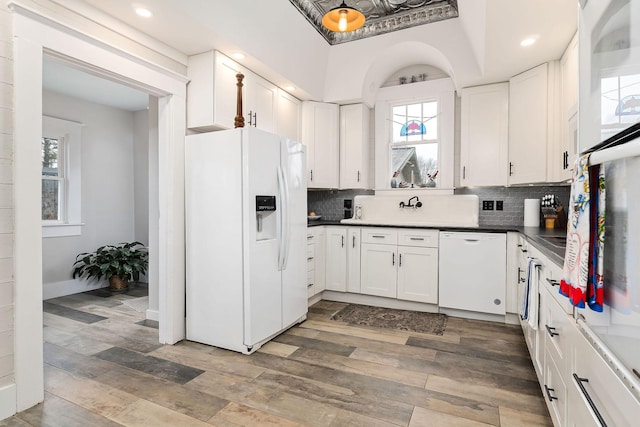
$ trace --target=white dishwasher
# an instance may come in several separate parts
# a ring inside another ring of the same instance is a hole
[[[441,231],[439,239],[439,307],[495,314],[505,314],[506,275],[506,233],[447,232]]]

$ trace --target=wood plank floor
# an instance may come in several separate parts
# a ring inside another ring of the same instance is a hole
[[[0,426],[97,426],[319,426],[552,426],[551,422],[519,327],[449,317],[443,336],[352,326],[330,320],[331,315],[346,305],[323,300],[311,307],[307,321],[279,336],[252,355],[248,356],[192,342],[183,342],[173,346],[162,346],[157,343],[157,323],[144,320],[144,289],[137,289],[130,294],[110,296],[94,292],[48,300],[44,305],[45,402],[0,423]]]

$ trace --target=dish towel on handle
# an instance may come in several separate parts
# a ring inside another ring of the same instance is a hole
[[[527,262],[526,279],[524,284],[525,289],[521,303],[520,315],[522,320],[526,320],[533,330],[538,330],[538,309],[539,305],[538,298],[538,268],[541,264],[539,260],[534,258],[529,257]]]
[[[603,287],[603,261],[605,218],[605,189],[604,166],[600,165],[589,166],[589,153],[578,158],[574,167],[569,206],[567,230],[567,241],[563,272],[559,292],[568,297],[574,306],[583,308],[587,305],[595,311],[602,311],[604,298]]]

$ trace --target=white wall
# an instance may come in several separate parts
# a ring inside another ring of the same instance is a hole
[[[73,98],[43,90],[43,114],[64,119],[83,123],[82,136],[82,219],[83,224],[81,236],[43,238],[43,294],[44,298],[53,296],[46,286],[60,286],[56,283],[70,281],[71,267],[78,253],[92,251],[104,244],[132,241],[135,236],[135,224],[134,135],[134,113]],[[75,292],[82,291],[84,286],[80,286]]]
[[[12,120],[13,106],[12,98],[13,94],[13,67],[11,14],[4,8],[0,8],[0,171],[0,228],[0,421],[16,412],[16,396],[14,380],[14,265],[13,254],[14,250],[13,191],[13,169],[12,165],[13,151],[13,124]]]
[[[134,195],[134,239],[148,245],[149,239],[149,145],[149,114],[148,110],[142,110],[133,113],[134,149],[133,153]]]

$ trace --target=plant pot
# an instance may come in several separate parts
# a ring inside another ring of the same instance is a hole
[[[128,287],[128,281],[127,279],[123,279],[116,275],[109,277],[110,290],[115,291],[119,291],[126,290]]]

